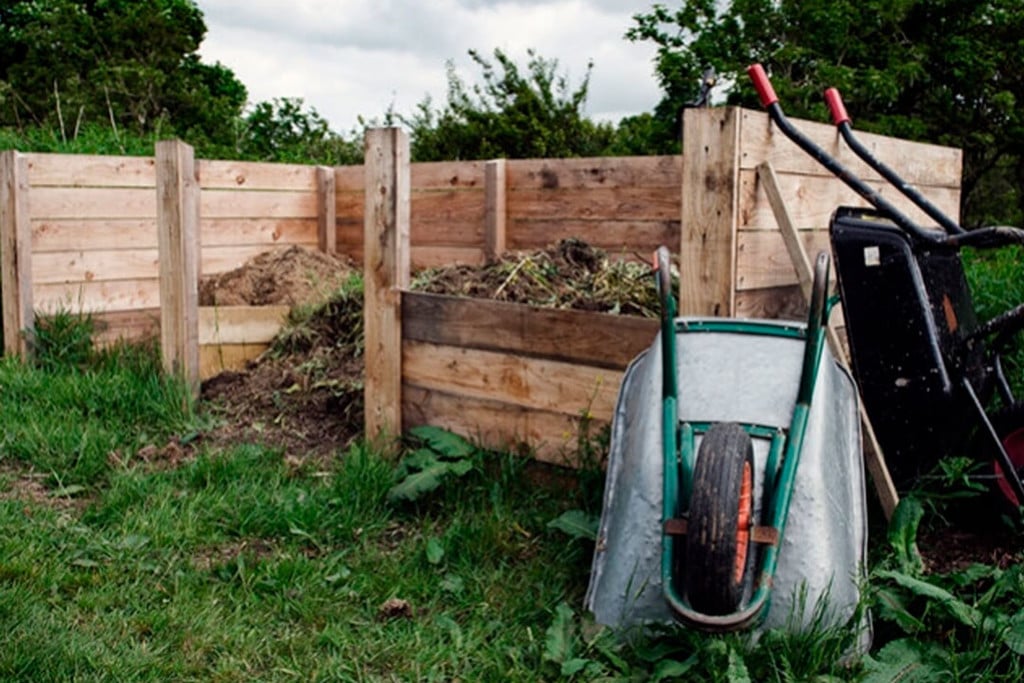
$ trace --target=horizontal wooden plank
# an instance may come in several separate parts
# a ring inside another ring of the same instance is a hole
[[[620,187],[625,188],[645,187],[674,189],[678,194],[681,187],[682,159],[680,155],[670,156],[611,157],[564,159],[542,159],[508,160],[506,170],[509,195],[522,191],[559,189],[574,190]]]
[[[201,380],[206,380],[225,371],[238,371],[244,369],[249,362],[257,358],[269,347],[265,344],[213,344],[209,345],[201,345],[199,349],[200,360],[199,375]]]
[[[858,137],[880,160],[894,168],[907,182],[917,185],[956,188],[960,186],[962,174],[962,153],[959,149],[858,132]],[[740,134],[741,168],[752,169],[764,161],[770,161],[777,173],[793,173],[832,176],[827,170],[787,138],[771,121],[766,112],[743,109],[741,113],[741,129]],[[823,123],[793,119],[793,124],[859,178],[880,180],[880,176],[852,153],[842,140],[834,126]]]
[[[658,330],[658,321],[632,316],[621,316],[583,311],[550,309],[505,302],[414,292],[402,292],[403,339],[468,348],[517,353],[526,356],[621,370],[638,354],[651,344]]]
[[[745,231],[737,234],[737,276],[735,286],[737,291],[785,286],[798,283],[797,274],[780,231]],[[829,236],[826,230],[801,230],[800,235],[805,249],[812,263],[817,253],[822,250],[830,250]]]
[[[481,233],[485,215],[484,194],[481,192],[447,191],[440,191],[412,193],[410,201],[410,218],[413,225],[426,223],[434,226],[450,223],[465,225],[479,225]]]
[[[286,190],[316,192],[316,167],[309,165],[263,162],[204,160],[198,160],[200,187],[204,189],[272,190],[277,191]]]
[[[680,243],[680,221],[678,216],[673,220],[662,220],[654,221],[605,219],[585,220],[533,220],[513,219],[508,222],[506,239],[508,250],[526,250],[543,249],[561,240],[574,237],[581,239],[591,246],[605,250],[611,256],[639,257],[648,262],[652,251],[663,244],[674,247]]]
[[[58,219],[131,219],[146,218],[156,220],[156,189],[128,188],[55,187],[33,188],[30,194],[30,214],[33,220]]]
[[[356,165],[338,166],[334,167],[335,187],[336,193],[351,192],[357,191],[362,194],[365,184],[365,170],[364,165]]]
[[[403,389],[403,429],[407,430],[420,425],[433,425],[454,431],[487,448],[519,452],[528,447],[537,460],[567,466],[578,466],[581,417],[528,409],[495,401],[468,398],[407,385]],[[595,434],[606,425],[608,420],[592,419],[588,421],[587,434]]]
[[[121,311],[156,308],[160,307],[159,283],[156,278],[143,280],[121,280],[85,282],[66,284],[38,284],[33,287],[33,304],[35,309],[47,313],[53,313],[59,311],[84,312]]]
[[[145,279],[159,277],[159,254],[157,249],[135,249],[47,252],[32,254],[32,268],[33,282],[41,284],[85,282],[105,280]]]
[[[278,334],[290,310],[290,306],[199,306],[198,311],[198,335],[200,344],[267,344]]]
[[[507,194],[507,214],[511,220],[526,219],[585,219],[614,217],[620,220],[678,220],[680,216],[681,199],[679,189],[643,187],[612,187],[591,189],[525,190]]]
[[[578,416],[587,411],[599,418],[610,416],[622,376],[621,371],[577,365],[543,359],[527,358],[512,354],[431,344],[426,342],[404,341],[402,347],[402,382],[426,389],[438,390],[471,398],[495,400],[523,407]]]
[[[869,206],[868,202],[839,180],[833,177],[778,173],[777,177],[780,191],[795,226],[799,229],[826,228],[835,209],[840,206]],[[739,230],[770,230],[778,227],[766,195],[758,182],[756,170],[741,170],[740,175],[740,197]],[[914,221],[924,226],[935,226],[934,222],[892,186],[881,182],[870,182],[869,185]],[[920,187],[920,191],[943,212],[958,220],[960,193],[958,189],[945,187]]]
[[[274,249],[283,249],[290,245],[276,245],[270,246],[258,244],[235,246],[205,246],[201,248],[200,265],[200,273],[203,277],[236,269],[240,267],[253,257]],[[317,243],[315,239],[310,243],[298,244],[313,249],[317,249]]]
[[[145,340],[152,340],[158,338],[160,326],[160,311],[157,307],[148,309],[100,312],[92,315],[94,330],[93,341],[99,346],[107,346],[119,340],[123,340],[136,343]]]
[[[58,251],[131,249],[150,248],[154,249],[158,247],[156,222],[155,217],[151,219],[128,219],[124,220],[108,219],[82,220],[71,219],[55,220],[32,220],[32,245],[33,253],[53,252]]]
[[[268,248],[284,245],[299,244],[315,244],[317,240],[317,222],[313,218],[203,218],[200,223],[200,241],[203,246],[229,246],[262,245]]]
[[[798,284],[788,286],[762,289],[746,290],[737,292],[735,300],[736,308],[734,316],[740,318],[806,320],[807,314],[807,305]]]
[[[27,154],[29,171],[28,176],[29,184],[34,187],[51,186],[103,187],[137,187],[155,188],[156,180],[154,157],[108,156],[42,153]]]
[[[413,194],[427,190],[439,189],[472,190],[483,191],[485,161],[443,161],[439,162],[418,162],[410,165],[410,187]]]
[[[204,218],[316,218],[318,209],[316,191],[268,191],[264,190],[242,191],[220,190],[203,190],[200,195],[200,215]]]
[[[413,217],[410,222],[410,238],[411,244],[422,246],[470,248],[475,249],[482,249],[484,244],[484,227],[483,220],[446,220],[443,215],[426,215],[420,214]]]

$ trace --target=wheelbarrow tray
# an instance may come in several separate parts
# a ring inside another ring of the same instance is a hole
[[[766,617],[754,630],[777,628],[802,629],[816,619],[823,626],[845,625],[855,613],[866,566],[867,519],[857,394],[850,374],[825,353],[815,380],[814,392]],[[661,576],[663,472],[662,387],[661,336],[633,361],[623,377],[612,422],[610,448],[602,512],[586,603],[598,622],[623,630],[675,621],[664,596]],[[735,422],[788,429],[796,402],[805,342],[794,335],[744,333],[740,324],[735,332],[687,332],[688,327],[699,328],[702,319],[682,318],[676,320],[678,414],[680,423]],[[769,440],[754,437],[755,517],[760,513]],[[774,321],[748,321],[760,327],[803,328],[801,323]],[[863,629],[861,643],[871,641],[866,620],[851,626]]]

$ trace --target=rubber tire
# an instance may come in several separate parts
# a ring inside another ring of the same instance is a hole
[[[1018,402],[996,412],[991,419],[994,428],[1007,451],[1018,472],[1024,477],[1024,402]],[[1003,475],[1001,465],[994,459],[991,464],[992,470],[995,477],[993,488],[1003,504],[1012,509],[1018,508],[1022,502],[1016,500],[1016,496]]]
[[[754,466],[752,441],[748,433],[739,425],[732,423],[719,423],[712,426],[704,436],[696,460],[686,542],[687,569],[685,573],[684,589],[691,608],[706,615],[719,616],[736,612],[742,601],[746,580],[753,564],[754,547],[750,542],[750,525],[753,519]],[[745,477],[747,486],[743,501],[741,497]],[[740,522],[745,516],[745,528],[740,528]]]

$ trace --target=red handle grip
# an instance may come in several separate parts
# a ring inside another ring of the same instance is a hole
[[[761,64],[754,64],[748,67],[747,71],[760,98],[762,105],[766,108],[779,101],[776,95],[769,79]]]
[[[847,113],[841,96],[838,90],[834,87],[830,87],[824,92],[824,97],[831,113],[833,123],[838,126],[843,123],[850,123],[851,119]]]

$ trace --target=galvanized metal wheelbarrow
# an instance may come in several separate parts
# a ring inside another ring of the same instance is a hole
[[[829,257],[823,253],[817,258],[812,301],[806,324],[789,321],[678,318],[670,287],[668,251],[663,247],[656,253],[656,273],[662,304],[661,332],[651,347],[635,359],[625,373],[614,415],[602,514],[586,603],[598,622],[619,628],[674,622],[709,631],[774,628],[801,629],[809,625],[845,625],[857,612],[866,554],[866,501],[856,389],[850,375],[825,351],[824,334],[833,299],[827,296]],[[871,640],[867,618],[857,623],[862,644]]]

